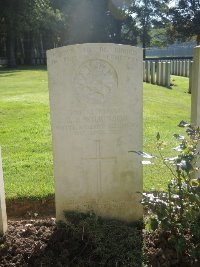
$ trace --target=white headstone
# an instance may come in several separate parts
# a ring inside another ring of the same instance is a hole
[[[166,62],[165,73],[165,86],[169,88],[170,86],[170,81],[171,67],[171,63],[170,62]]]
[[[177,59],[176,64],[176,74],[178,77],[179,73],[179,61]]]
[[[151,83],[154,84],[156,83],[156,74],[155,70],[156,64],[155,62],[151,62]]]
[[[198,46],[193,49],[193,62],[190,63],[190,83],[189,88],[191,95],[191,121],[194,126],[196,126],[200,127],[200,46]],[[200,160],[198,156],[196,166],[198,170],[195,174],[195,175],[197,179],[200,175]],[[198,143],[197,148],[198,151],[200,151],[200,143]]]
[[[173,71],[174,66],[173,61],[170,61],[170,71],[172,75],[173,73],[174,69]]]
[[[177,76],[179,76],[180,70],[180,61],[178,59],[177,64]]]
[[[151,78],[150,65],[150,61],[146,61],[145,64],[146,62],[146,82],[150,83],[151,82]]]
[[[142,96],[143,92],[142,85],[143,76],[142,49],[129,46],[109,44],[80,44],[54,49],[47,52],[50,99],[51,118],[53,137],[54,169],[55,177],[56,218],[63,219],[63,210],[71,210],[84,212],[93,211],[103,217],[115,218],[130,222],[141,218],[143,211],[139,201],[141,196],[135,192],[141,192],[143,188],[141,159],[134,153],[129,153],[130,150],[142,150],[143,131],[142,126],[142,115],[143,111]]]
[[[174,61],[174,71],[173,75],[177,75],[177,61]]]
[[[194,65],[193,61],[190,61],[189,70],[189,88],[188,93],[192,93],[193,82],[195,84],[195,83],[197,80],[197,79],[196,77],[194,81],[193,81],[193,70],[194,72],[195,73],[196,71],[196,74],[194,74],[195,75],[197,75],[197,74],[195,66],[196,64]],[[193,95],[192,99],[191,97],[192,105],[192,117],[193,119],[196,115],[195,116],[196,112],[193,111],[193,110],[195,106],[193,103],[194,103],[199,100],[194,98],[196,98],[196,95]],[[197,92],[193,94],[198,94],[198,92]],[[196,86],[195,86],[195,88],[198,88]],[[197,89],[195,89],[193,89],[195,90]]]
[[[184,59],[183,61],[182,65],[183,63],[182,67],[183,69],[182,74],[185,78],[186,76],[186,61]]]
[[[186,63],[186,76],[189,77],[190,71],[190,63],[189,59]]]
[[[3,173],[2,164],[1,151],[1,147],[0,149],[0,234],[3,235],[7,230],[7,215],[6,210],[5,195],[4,186]]]
[[[161,68],[162,70],[161,65],[162,63],[161,62],[157,62],[156,65],[156,81],[157,85],[161,85],[161,73],[162,75]]]
[[[146,64],[144,60],[143,63],[143,81],[146,82]]]
[[[165,82],[166,70],[166,62],[162,62],[161,65],[161,85],[164,86],[165,86]]]
[[[200,126],[200,46],[198,46],[193,49],[193,61],[190,72],[191,73],[190,80],[191,84],[190,85],[192,94],[191,95],[191,121],[194,125],[199,126]]]

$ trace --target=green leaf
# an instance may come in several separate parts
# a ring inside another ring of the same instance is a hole
[[[158,132],[156,136],[158,142],[160,139],[160,133]]]

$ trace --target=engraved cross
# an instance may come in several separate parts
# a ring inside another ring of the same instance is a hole
[[[106,157],[102,156],[101,151],[101,140],[95,140],[96,148],[96,153],[95,157],[87,158],[87,159],[91,160],[95,160],[97,164],[97,190],[98,194],[101,194],[102,192],[102,161],[105,160],[112,160],[116,161],[116,157]]]

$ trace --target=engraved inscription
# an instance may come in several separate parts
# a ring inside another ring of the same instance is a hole
[[[132,200],[117,201],[113,200],[100,202],[99,200],[93,199],[90,201],[85,200],[83,201],[77,202],[73,200],[68,200],[67,205],[68,203],[68,210],[80,210],[84,208],[86,210],[92,211],[94,206],[105,209],[124,209],[126,206],[131,204],[132,202]]]
[[[90,101],[92,103],[102,103],[108,100],[112,93],[118,86],[118,79],[117,74],[113,67],[110,64],[103,60],[95,59],[97,60],[91,60],[87,61],[80,66],[74,80],[75,86],[75,90],[80,100],[84,100],[86,102]]]
[[[114,112],[114,110],[109,110],[104,112],[104,110],[99,111],[99,113],[92,110],[84,113],[75,110],[70,112],[70,116],[66,116],[65,120],[61,123],[53,124],[57,130],[65,130],[69,134],[73,134],[77,135],[81,134],[94,134],[98,133],[105,134],[115,134],[119,133],[119,131],[131,128],[134,128],[134,124],[130,117],[125,113],[123,111],[117,110]]]
[[[98,195],[101,195],[102,193],[102,161],[107,160],[111,160],[115,162],[116,161],[116,157],[108,157],[102,156],[101,151],[101,140],[97,140],[95,141],[96,149],[95,157],[87,158],[87,160],[91,160],[95,162],[96,164],[96,168],[97,174],[96,172],[97,178],[97,191]]]

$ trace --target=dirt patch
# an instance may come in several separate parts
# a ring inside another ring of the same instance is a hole
[[[46,248],[48,241],[56,229],[55,220],[53,219],[47,219],[43,220],[28,220],[8,221],[8,231],[4,236],[0,238],[0,267],[9,267],[14,266],[18,267],[37,266],[37,267],[42,265],[34,265],[33,260],[35,257],[35,255],[38,255]]]
[[[53,199],[33,200],[28,199],[24,199],[22,200],[6,200],[6,206],[8,218],[31,218],[49,216],[55,217],[55,200]]]
[[[73,217],[73,222],[69,221],[65,223],[57,225],[55,223],[55,219],[52,218],[40,220],[13,220],[8,222],[8,231],[4,236],[0,238],[0,267],[51,267],[96,267],[105,266],[109,267],[120,266],[129,267],[127,266],[137,267],[141,267],[142,259],[141,255],[142,251],[142,230],[140,226],[132,227],[120,222],[112,221],[105,221],[94,216],[82,218]]]
[[[82,217],[74,216],[69,216],[69,220],[64,223],[56,225],[55,218],[20,220],[8,220],[8,232],[2,237],[0,237],[0,267],[96,267],[107,267],[124,266],[139,267],[143,266],[148,267],[200,267],[200,262],[192,262],[190,256],[185,253],[181,259],[177,259],[177,254],[173,247],[171,247],[169,241],[170,233],[147,233],[144,235],[141,224],[132,226],[116,221],[107,221],[94,216]],[[143,261],[147,265],[142,265]]]
[[[67,219],[66,223],[56,225],[55,220],[55,207],[53,198],[48,200],[23,200],[7,201],[7,211],[9,219],[8,224],[8,232],[2,237],[0,237],[0,267],[52,267],[90,267],[103,266],[108,267],[121,266],[142,267],[200,267],[200,262],[193,262],[190,255],[186,251],[182,258],[177,258],[177,253],[174,248],[170,243],[170,232],[164,233],[160,232],[144,233],[142,224],[132,227],[117,221],[106,221],[94,215],[90,215],[69,213],[66,215]],[[192,236],[187,235],[190,240],[192,246]],[[146,265],[142,265],[142,261],[146,261]],[[16,218],[24,218],[22,221]],[[200,250],[200,244],[197,245]]]

